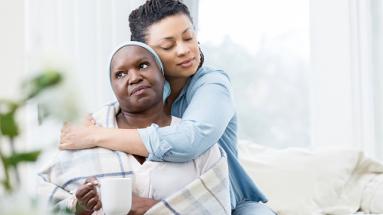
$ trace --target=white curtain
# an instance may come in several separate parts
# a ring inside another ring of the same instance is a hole
[[[371,0],[372,30],[372,39],[373,47],[372,52],[373,72],[373,88],[376,93],[374,96],[375,100],[375,123],[376,153],[381,160],[383,160],[383,60],[382,62],[383,56],[383,1],[379,0]]]
[[[381,136],[382,113],[377,104],[383,100],[378,97],[382,95],[382,91],[379,87],[382,77],[379,73],[379,68],[374,65],[373,60],[381,50],[381,44],[376,40],[383,36],[374,30],[374,23],[379,21],[381,25],[381,16],[382,10],[377,8],[378,1],[370,0],[363,1],[353,0],[341,0],[337,1],[325,0],[320,1],[310,0],[311,51],[311,64],[312,68],[311,79],[311,139],[314,146],[335,146],[344,145],[361,149],[371,156],[377,158],[383,159],[382,138],[376,138]]]

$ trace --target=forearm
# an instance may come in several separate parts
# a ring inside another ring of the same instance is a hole
[[[98,128],[99,130],[97,136],[95,140],[96,146],[110,149],[118,151],[122,151],[127,153],[132,154],[138,155],[146,157],[148,156],[148,152],[138,133],[137,129],[118,129],[102,128]]]
[[[235,109],[231,97],[230,84],[228,78],[220,74],[216,75],[212,74],[207,78],[205,77],[201,79],[201,83],[197,83],[192,86],[190,92],[187,96],[188,106],[183,111],[184,106],[180,105],[174,113],[177,116],[182,116],[182,121],[178,125],[159,128],[153,126],[143,129],[139,129],[140,134],[149,152],[149,160],[159,161],[184,162],[194,159],[199,156],[209,148],[220,140],[223,136],[226,130],[228,131],[225,135],[225,140],[231,144],[235,145],[236,135],[236,128]]]

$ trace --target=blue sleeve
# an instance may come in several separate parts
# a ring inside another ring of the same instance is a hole
[[[147,128],[139,130],[140,135],[149,153],[148,159],[155,161],[184,162],[189,161],[199,156],[217,142],[223,134],[228,124],[235,113],[231,91],[230,82],[227,76],[221,72],[214,72],[203,75],[190,85],[186,94],[188,105],[182,117],[182,121],[179,124],[160,128],[154,124]]]

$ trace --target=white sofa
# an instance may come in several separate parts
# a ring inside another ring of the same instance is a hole
[[[280,215],[312,215],[321,214],[344,215],[354,214],[359,210],[366,214],[383,214],[383,164],[365,157],[363,153],[359,151],[350,149],[329,149],[313,150],[294,148],[279,150],[262,146],[249,142],[241,141],[238,147],[240,160],[249,174],[269,199],[268,205]]]

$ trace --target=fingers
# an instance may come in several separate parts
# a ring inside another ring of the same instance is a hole
[[[87,183],[82,185],[81,185],[78,190],[77,190],[75,195],[77,199],[84,199],[84,196],[93,189],[93,187],[91,183]]]
[[[101,209],[101,202],[98,194],[96,188],[99,184],[99,183],[96,177],[92,176],[94,177],[88,177],[85,181],[84,183],[87,185],[91,185],[94,189],[96,191],[96,195],[90,197],[86,204],[87,207],[96,211],[100,209]],[[91,195],[94,193],[92,192],[87,193],[89,194],[84,195],[84,199],[88,198],[87,197],[87,195]]]
[[[93,115],[89,114],[85,117],[83,124],[85,124],[83,125],[89,127],[96,126],[96,120],[91,116]]]
[[[61,130],[60,137],[60,144],[59,148],[62,149],[67,149],[68,139],[69,137],[68,136],[72,126],[67,122],[65,122]],[[61,146],[63,145],[67,146],[65,147],[63,146]]]
[[[96,187],[97,182],[95,178],[93,177],[92,177],[87,179],[88,180],[84,182],[84,184],[80,186],[75,195],[79,203],[88,210],[98,210],[101,208],[101,204],[95,185]]]
[[[70,126],[71,125],[67,122],[64,122],[63,126],[61,130],[61,134],[64,133],[65,133],[69,130]]]
[[[61,128],[60,138],[60,142],[59,149],[62,150],[72,150],[79,149],[79,146],[75,144],[77,142],[75,142],[77,134],[75,131],[79,130],[81,128],[79,127],[69,123],[65,122],[62,129]]]
[[[65,143],[60,142],[59,149],[62,150],[70,149],[70,147]]]
[[[88,208],[93,208],[97,202],[98,198],[98,195],[96,189],[92,189],[84,195],[82,199],[82,200]],[[89,201],[93,199],[94,200],[93,202]]]
[[[88,208],[92,210],[96,210],[94,209],[99,200],[98,197],[99,196],[95,196],[91,198],[87,201],[86,206]]]
[[[85,181],[85,183],[91,183],[93,185],[98,185],[99,184],[97,178],[93,176],[92,177],[88,177]]]
[[[71,143],[67,142],[61,142],[59,146],[59,149],[62,150],[74,150],[79,149]]]
[[[69,124],[65,124],[62,129],[61,131],[60,138],[60,143],[59,148],[62,150],[68,150],[85,149],[90,148],[97,147],[97,143],[95,141],[95,135],[97,135],[98,131],[99,128],[95,126],[89,127],[74,125]]]
[[[100,209],[101,209],[101,202],[97,191],[96,186],[99,186],[99,183],[96,177],[93,176],[86,179],[85,183],[92,184],[92,187],[93,185],[95,192],[96,190],[96,195],[89,199],[87,206],[90,208],[91,208],[96,211]]]
[[[93,210],[98,211],[96,210],[100,210],[102,206],[102,204],[99,198],[96,204],[93,208]]]

